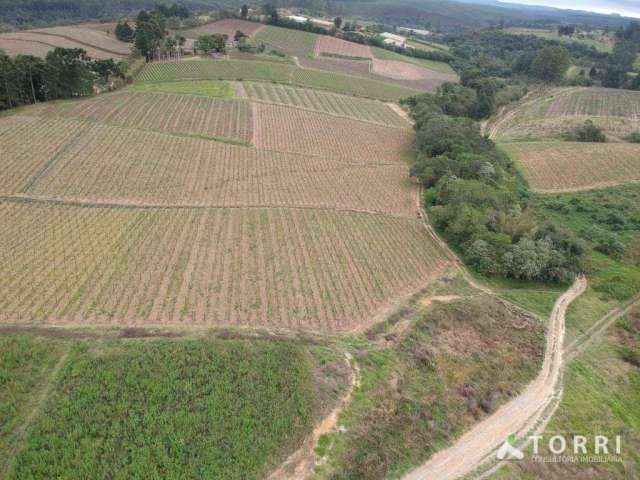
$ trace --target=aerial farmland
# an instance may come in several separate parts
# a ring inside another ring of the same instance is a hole
[[[51,20],[32,16],[33,5],[21,5],[18,12],[0,2],[0,404],[0,479],[105,478],[205,478],[229,480],[353,480],[634,478],[637,471],[640,327],[640,70],[632,65],[631,48],[640,27],[616,15],[542,16],[532,7],[524,17],[502,16],[511,8],[443,1],[435,5],[340,4],[312,12],[295,6],[239,5],[223,9],[190,3],[159,4],[147,12],[137,1],[106,3],[89,15],[76,0],[61,14],[50,4]],[[529,435],[589,435],[593,426],[624,439],[616,461],[536,462]],[[569,25],[576,17],[593,23],[593,28]],[[590,48],[597,35],[608,48]],[[539,22],[545,29],[517,28]]]

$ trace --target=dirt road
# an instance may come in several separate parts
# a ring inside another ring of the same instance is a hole
[[[521,394],[504,405],[461,437],[454,445],[436,454],[426,463],[406,475],[404,480],[441,480],[454,479],[467,475],[494,458],[496,450],[501,446],[510,434],[515,434],[517,438],[521,438],[530,431],[536,429],[545,419],[545,413],[555,402],[560,385],[566,310],[569,304],[586,290],[587,280],[581,276],[574,283],[556,302],[549,321],[546,350],[541,371],[537,377]]]

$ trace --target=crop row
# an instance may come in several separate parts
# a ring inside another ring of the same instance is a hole
[[[289,29],[273,26],[267,26],[258,32],[255,36],[256,43],[263,43],[269,47],[292,56],[314,56],[314,48],[318,35],[313,33],[302,31]]]
[[[19,322],[150,324],[257,325],[330,332],[344,331],[369,321],[389,301],[423,284],[443,266],[445,261],[418,221],[378,215],[303,209],[169,209],[101,208],[29,202],[3,202],[0,206],[0,321]]]
[[[12,116],[0,118],[0,168],[2,172],[0,176],[0,193],[9,194],[20,193],[27,189],[43,175],[47,169],[66,148],[82,135],[84,123],[55,118],[39,120],[35,119],[27,122],[14,121]]]
[[[140,205],[267,206],[317,207],[377,211],[397,215],[413,216],[415,209],[414,190],[407,178],[407,167],[401,164],[385,165],[343,160],[326,156],[317,157],[268,151],[193,138],[188,138],[102,125],[92,125],[85,129],[82,138],[63,151],[27,192],[31,195],[60,198],[68,200],[109,203],[131,203]],[[10,179],[14,177],[12,170],[7,170]],[[7,188],[10,193],[19,189]]]
[[[284,106],[258,103],[253,105],[256,123],[254,133],[254,143],[257,147],[312,155],[337,157],[377,163],[402,163],[407,157],[411,148],[412,134],[409,130],[373,125],[346,118],[330,118],[323,114]]]
[[[373,80],[332,72],[296,67],[292,65],[268,62],[233,60],[213,60],[209,61],[190,61],[147,64],[140,77],[140,81],[171,81],[191,79],[215,79],[264,81],[280,83],[292,83],[300,86],[323,89],[335,92],[388,100],[397,100],[419,93],[419,90]]]
[[[120,92],[114,94],[102,95],[79,102],[52,104],[44,113],[63,116],[66,118],[95,121],[119,126],[209,137],[222,137],[246,142],[250,142],[252,137],[252,129],[251,108],[245,102],[188,95],[179,95],[156,93],[138,93]]]
[[[596,88],[589,88],[570,92],[570,93],[558,96],[551,104],[546,112],[547,116],[563,116],[584,115],[601,116],[640,117],[640,92],[610,89]]]
[[[275,84],[246,82],[242,85],[248,98],[301,107],[317,111],[346,116],[390,126],[407,127],[408,122],[383,103],[371,100],[309,89],[304,89]]]
[[[319,56],[323,54],[331,54],[346,57],[371,58],[372,54],[368,45],[365,45],[347,41],[327,35],[318,35],[314,50],[315,55]]]
[[[504,145],[505,150],[522,165],[525,175],[535,189],[546,191],[567,191],[601,187],[635,181],[640,181],[640,145],[617,143],[605,143],[601,144],[566,142],[531,142],[507,144]]]

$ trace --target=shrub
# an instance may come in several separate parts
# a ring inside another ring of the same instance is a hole
[[[583,125],[576,128],[574,135],[574,140],[581,142],[591,142],[602,143],[606,142],[606,137],[603,131],[603,129],[595,125],[591,120],[587,120]]]

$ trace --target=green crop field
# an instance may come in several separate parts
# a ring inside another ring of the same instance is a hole
[[[409,122],[383,103],[378,101],[320,91],[273,84],[246,82],[242,85],[248,98],[269,102],[295,106],[317,111],[350,117],[390,126],[409,127]]]
[[[0,457],[8,459],[5,479],[44,478],[204,478],[245,479],[258,478],[295,448],[309,430],[320,406],[318,400],[329,393],[314,383],[314,369],[317,362],[311,349],[289,342],[223,340],[207,338],[175,339],[108,339],[84,341],[66,339],[67,358],[61,356],[61,340],[11,336],[0,339],[0,381],[17,396],[2,404],[9,414],[9,422],[3,414],[2,440],[12,440],[6,432],[16,427],[14,420],[29,414],[31,397],[47,393],[38,408],[30,412],[34,417],[21,437],[13,438],[16,443],[0,443]],[[62,364],[57,372],[50,365],[60,360]],[[41,383],[42,371],[52,377]]]
[[[131,91],[150,93],[165,93],[214,97],[229,97],[234,95],[234,90],[228,82],[213,80],[204,80],[202,81],[182,81],[170,82],[148,83],[135,83],[127,89]]]
[[[271,62],[254,62],[234,60],[223,60],[203,61],[188,61],[169,63],[152,63],[147,65],[140,76],[140,82],[170,82],[201,79],[248,80],[292,84],[312,88],[324,89],[338,93],[395,101],[419,93],[421,91],[397,85],[331,72],[300,68],[290,65]]]
[[[313,56],[315,45],[318,35],[313,33],[272,26],[266,26],[255,35],[255,40],[257,44],[264,43],[268,48],[272,48],[276,50],[292,56]]]

